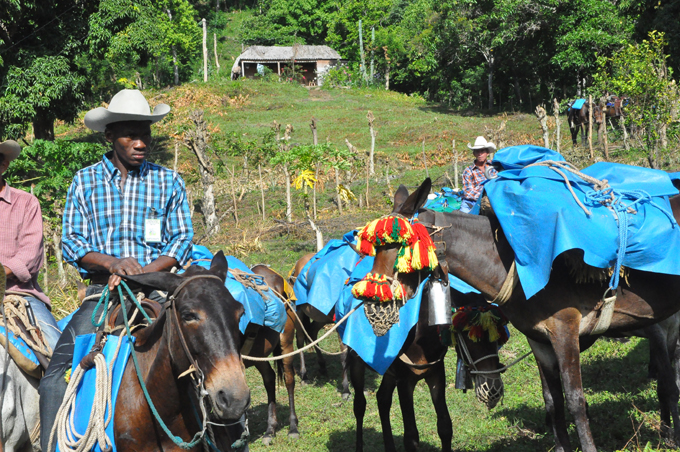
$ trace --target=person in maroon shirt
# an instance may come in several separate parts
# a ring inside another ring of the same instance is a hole
[[[3,176],[12,161],[17,158],[21,151],[20,145],[13,140],[0,143],[0,260],[7,277],[7,292],[20,292],[29,303],[38,324],[51,348],[55,347],[60,335],[60,331],[51,312],[51,303],[38,284],[38,274],[43,263],[43,229],[41,209],[38,199],[29,193],[10,187]]]

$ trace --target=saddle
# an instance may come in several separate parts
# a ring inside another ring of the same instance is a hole
[[[52,355],[52,351],[38,325],[28,302],[20,293],[8,293],[3,301],[4,316],[0,316],[0,344],[5,347],[16,364],[25,372],[36,379],[40,379],[48,365]]]

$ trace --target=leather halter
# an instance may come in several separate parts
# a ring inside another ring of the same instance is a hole
[[[198,374],[198,385],[203,385],[203,374],[193,357],[189,349],[180,325],[176,305],[176,299],[180,291],[189,283],[198,279],[218,279],[222,285],[224,280],[214,275],[197,275],[185,279],[174,291],[170,297],[169,295],[166,305],[166,311],[171,310],[174,312],[168,314],[170,317],[171,325],[169,330],[171,335],[173,323],[176,328],[183,350],[190,363],[189,369],[179,376],[181,377],[188,373],[195,372]],[[169,342],[172,338],[168,338]]]

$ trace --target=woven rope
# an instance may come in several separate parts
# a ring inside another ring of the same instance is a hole
[[[511,267],[501,288],[494,300],[487,302],[501,306],[507,302],[510,298],[519,278],[517,273],[515,261],[513,260]]]
[[[52,356],[52,351],[44,336],[38,327],[31,325],[25,305],[27,302],[25,298],[19,295],[13,294],[6,294],[4,301],[5,308],[7,315],[7,326],[0,319],[0,325],[7,328],[14,336],[19,337],[33,350],[49,358]],[[26,332],[22,331],[18,323],[17,319],[23,323]]]
[[[367,320],[371,324],[374,333],[377,337],[384,336],[389,330],[391,326],[399,322],[399,308],[404,305],[403,301],[397,301],[393,299],[393,300],[385,302],[370,302],[368,301],[364,303],[364,309]]]

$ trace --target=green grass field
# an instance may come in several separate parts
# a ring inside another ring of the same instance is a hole
[[[527,143],[542,144],[541,133],[536,117],[524,113],[488,116],[467,112],[453,112],[418,98],[381,90],[311,89],[291,84],[250,80],[233,82],[221,79],[208,84],[192,83],[176,88],[147,93],[153,104],[164,102],[174,107],[171,115],[155,127],[154,160],[172,168],[174,162],[174,143],[189,126],[188,112],[198,107],[204,110],[215,145],[233,131],[245,139],[256,140],[271,128],[273,121],[294,126],[291,143],[311,144],[310,119],[317,119],[319,140],[345,147],[345,138],[359,149],[358,161],[364,164],[370,143],[366,114],[370,109],[376,117],[377,175],[369,180],[368,199],[371,207],[366,207],[365,171],[361,165],[341,177],[355,194],[365,196],[362,208],[354,201],[340,215],[334,202],[334,181],[330,172],[321,172],[317,223],[328,240],[391,210],[391,195],[400,183],[412,188],[421,183],[428,171],[437,189],[454,179],[452,139],[460,153],[459,171],[472,160],[466,144],[483,133],[502,146]],[[655,383],[647,380],[647,340],[633,339],[626,343],[600,341],[582,355],[583,375],[595,442],[602,451],[628,450],[632,451],[665,450],[660,438]],[[214,250],[222,249],[250,265],[261,262],[270,264],[278,271],[287,273],[296,260],[307,252],[315,251],[315,236],[305,220],[303,197],[293,189],[293,225],[281,224],[285,216],[284,191],[279,170],[265,168],[266,220],[259,213],[260,192],[257,188],[257,169],[243,169],[240,158],[223,156],[226,163],[235,165],[234,180],[222,173],[216,185],[218,215],[236,203],[239,220],[231,213],[222,219],[220,233],[201,242]],[[539,375],[532,356],[504,373],[505,401],[490,412],[469,393],[453,390],[455,355],[452,351],[447,355],[447,400],[454,424],[454,449],[460,451],[550,451],[553,446],[552,433],[546,431]],[[302,438],[295,440],[287,438],[288,408],[285,387],[277,388],[279,433],[272,447],[263,446],[261,439],[266,427],[266,395],[259,375],[253,367],[247,371],[253,402],[249,413],[253,451],[353,451],[355,427],[351,400],[343,402],[339,394],[340,363],[338,357],[330,357],[329,379],[319,377],[315,355],[307,353],[313,383],[304,387],[297,381],[296,402]],[[424,381],[415,390],[416,409],[422,452],[439,450],[435,414]],[[187,182],[191,199],[196,208],[193,218],[197,239],[205,232],[199,202],[201,194],[195,157],[187,148],[179,144],[178,169]],[[368,407],[364,425],[367,451],[382,451],[382,437],[375,396],[380,377],[373,373],[367,377]],[[590,163],[587,150],[572,148],[565,119],[562,115],[562,148],[567,159],[582,167]],[[524,337],[514,330],[510,341],[501,351],[501,360],[507,363],[530,349]],[[75,303],[73,286],[63,290],[50,286],[58,317],[71,310]],[[56,130],[59,137],[83,140],[102,140],[101,135],[89,133],[80,122],[77,126],[60,125]],[[400,449],[403,429],[399,406],[395,398],[392,410],[393,429]],[[642,165],[645,156],[619,150],[614,142],[612,158]],[[337,340],[331,337],[323,346],[336,351]],[[677,151],[667,157],[670,165],[677,164]],[[573,425],[569,428],[573,445],[578,445]],[[55,265],[50,266],[49,280],[55,281]],[[427,165],[422,159],[423,140]],[[601,159],[601,151],[596,150],[596,159]]]

